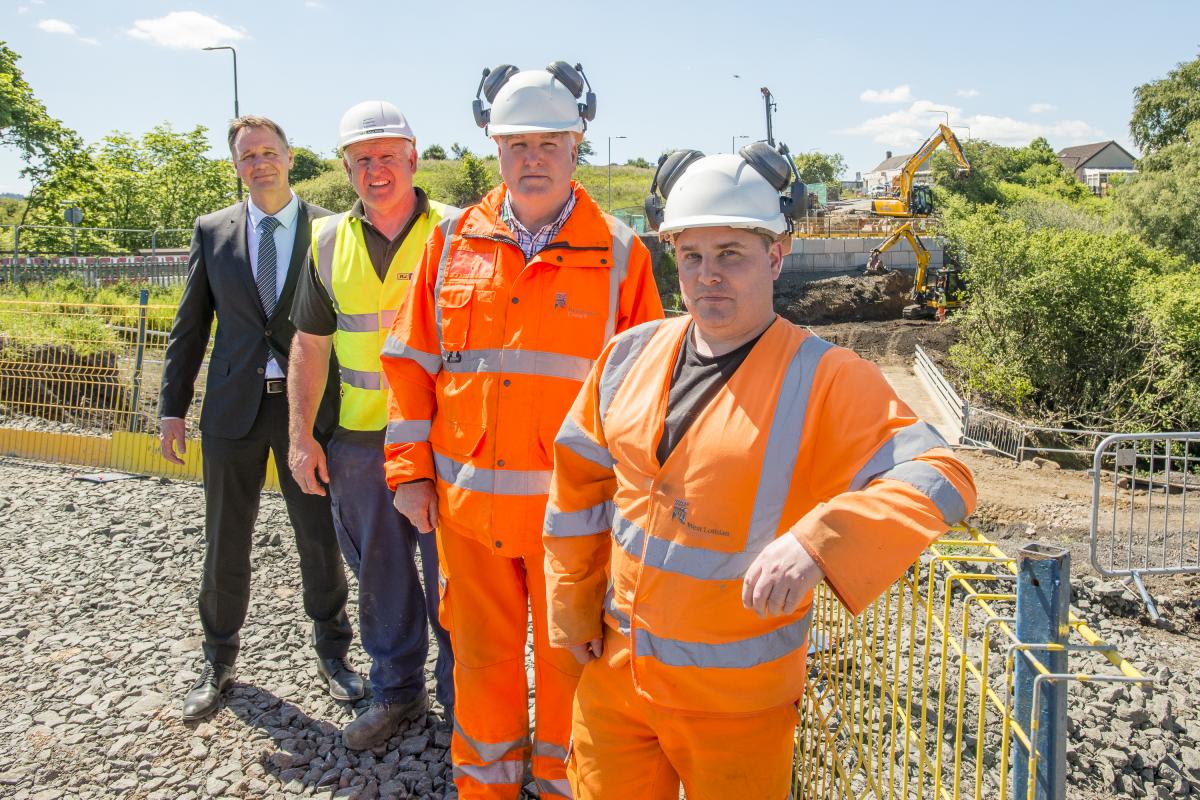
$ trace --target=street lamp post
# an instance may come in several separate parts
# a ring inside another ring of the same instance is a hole
[[[235,48],[231,46],[211,46],[202,48],[204,51],[228,50],[232,53],[233,63],[234,99],[234,119],[240,116],[238,93],[237,52]],[[243,196],[243,185],[239,175],[236,183],[238,200],[241,200]]]
[[[612,168],[611,145],[613,139],[626,139],[626,136],[607,136],[608,144],[607,172],[608,182],[608,210],[611,214],[612,208]]]
[[[743,140],[751,138],[747,135],[739,135],[735,136],[731,136],[731,153],[737,153],[736,140]]]
[[[964,128],[967,130],[967,140],[970,141],[972,140],[972,135],[970,126],[966,125],[961,125],[957,126],[950,126],[955,129]]]
[[[929,109],[927,113],[940,113],[945,115],[945,123],[948,128],[949,126],[949,111],[942,109]]]

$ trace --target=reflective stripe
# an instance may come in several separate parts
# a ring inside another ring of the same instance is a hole
[[[581,382],[586,378],[594,362],[589,359],[557,353],[512,349],[481,349],[460,351],[461,361],[443,364],[446,371],[456,373],[500,373],[519,374],[561,378]]]
[[[628,264],[635,234],[632,229],[609,215],[605,215],[612,239],[612,249],[613,263],[610,269],[609,304],[609,313],[604,336],[605,344],[614,335],[619,309],[620,288],[624,281],[628,272]]]
[[[394,309],[381,309],[379,313],[380,317],[380,326],[385,329],[390,329],[392,326],[398,313],[398,311]]]
[[[603,605],[604,611],[608,613],[617,623],[618,631],[625,636],[630,636],[630,622],[628,617],[616,607],[612,584],[610,583],[605,596]]]
[[[383,378],[381,372],[371,372],[351,369],[344,366],[339,366],[340,375],[343,382],[353,387],[362,389],[375,390],[380,390],[383,385]]]
[[[439,355],[424,352],[405,344],[390,334],[388,334],[380,355],[398,359],[405,358],[414,361],[431,376],[435,376],[441,371],[442,359]]]
[[[439,478],[443,481],[459,488],[496,495],[529,496],[547,494],[549,490],[551,470],[499,470],[480,468],[459,462],[447,456],[434,452],[435,467]]]
[[[439,571],[437,579],[440,592],[444,593],[446,589],[448,584],[447,580],[443,574]]]
[[[552,780],[541,778],[535,778],[535,783],[539,790],[539,797],[545,797],[554,796],[566,798],[573,800],[573,795],[570,788],[569,782],[565,779],[556,779]],[[566,760],[565,750],[561,760]]]
[[[833,345],[811,334],[804,339],[789,364],[780,387],[766,445],[750,520],[745,550],[755,554],[766,547],[776,536],[791,483],[803,435],[807,404],[817,369],[822,358]]]
[[[656,332],[663,320],[654,320],[642,324],[623,332],[615,341],[600,377],[599,386],[600,413],[602,422],[606,416],[607,411],[622,383],[640,353]]]
[[[568,754],[567,747],[542,740],[535,739],[533,743],[533,755],[552,758],[556,758],[560,760],[566,760]]]
[[[730,553],[689,546],[656,537],[647,537],[644,530],[624,517],[619,507],[614,509],[612,520],[612,536],[617,543],[628,555],[641,561],[644,547],[644,565],[702,580],[734,580],[743,578],[750,565],[758,555],[758,551],[745,551]]]
[[[428,441],[431,425],[431,420],[406,420],[402,421],[388,422],[385,435],[385,444],[411,443]]]
[[[464,777],[470,778],[481,784],[494,785],[518,784],[523,775],[524,769],[524,760],[505,760],[482,766],[465,764],[456,764],[453,768],[453,776],[455,780]]]
[[[325,217],[316,239],[317,271],[326,291],[334,305],[335,312],[338,306],[333,287],[333,259],[336,242],[337,231],[342,222],[349,217],[349,212],[342,213]]]
[[[750,638],[717,644],[671,639],[657,636],[641,628],[634,629],[635,657],[651,657],[668,666],[679,667],[696,667],[716,669],[747,669],[785,657],[802,647],[808,635],[812,614],[810,609],[803,617],[771,632]]]
[[[442,310],[438,302],[444,281],[444,275],[450,252],[452,238],[465,211],[464,209],[455,209],[444,216],[438,226],[444,237],[443,249],[438,262],[433,298],[434,304],[437,341],[439,348],[441,348],[442,338]]]
[[[594,442],[578,425],[568,414],[555,440],[555,444],[564,446],[577,455],[605,469],[614,469],[615,461],[609,451],[604,447]]]
[[[363,333],[379,331],[379,317],[376,313],[353,314],[338,313],[337,318],[337,329],[348,332]]]
[[[912,485],[933,502],[948,525],[958,524],[966,515],[965,503],[959,491],[941,472],[928,463],[910,461],[875,476],[874,480],[885,479],[901,481]]]
[[[529,740],[528,736],[506,742],[489,743],[480,741],[466,734],[456,717],[453,723],[454,734],[460,737],[474,750],[481,760],[492,762],[498,761],[511,752],[528,746]]]
[[[879,475],[898,466],[931,449],[948,446],[945,441],[935,429],[924,421],[918,421],[895,432],[891,438],[879,447],[850,483],[849,490],[856,491],[863,488]]]
[[[572,512],[564,512],[557,509],[551,504],[547,504],[544,528],[549,535],[557,537],[572,537],[592,535],[609,531],[613,521],[615,506],[611,501],[606,501],[586,509]]]

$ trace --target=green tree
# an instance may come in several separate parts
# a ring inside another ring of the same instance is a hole
[[[1141,85],[1134,90],[1135,104],[1130,124],[1130,131],[1135,144],[1145,152],[1156,151],[1182,139],[1194,137],[1194,130],[1189,133],[1189,126],[1200,119],[1200,57],[1189,62],[1179,64],[1164,78]]]
[[[464,156],[470,154],[469,148],[461,145],[458,142],[454,142],[451,146],[451,152],[455,160],[460,160],[464,158]]]
[[[1114,199],[1118,223],[1147,241],[1185,256],[1194,262],[1200,263],[1200,186],[1200,150],[1195,143],[1200,141],[1200,120],[1192,123],[1186,136],[1159,149],[1140,161],[1140,174],[1131,176],[1120,188]]]
[[[494,186],[492,177],[483,161],[467,151],[462,155],[459,173],[449,182],[450,202],[454,205],[462,207],[476,203]]]
[[[72,130],[50,115],[42,102],[38,100],[17,65],[20,56],[0,40],[0,146],[16,149],[25,164],[20,175],[30,181],[31,188],[19,222],[28,223],[31,212],[42,204],[41,195],[49,183],[56,182],[62,187],[81,188],[76,186],[87,172],[88,157],[83,140]]]
[[[795,155],[794,158],[801,180],[806,183],[831,183],[837,180],[846,171],[846,164],[843,156],[839,153],[824,153],[815,151]]]
[[[294,163],[289,175],[292,183],[308,180],[316,177],[329,169],[329,163],[309,148],[297,146],[293,148]]]
[[[421,159],[432,160],[446,160],[446,151],[439,144],[433,144],[426,148],[421,154]]]
[[[627,160],[626,165],[627,166],[643,168],[651,168],[655,166],[643,157],[637,157]]]
[[[578,147],[578,165],[589,165],[588,158],[595,155],[595,151],[591,141],[586,139],[582,139]]]

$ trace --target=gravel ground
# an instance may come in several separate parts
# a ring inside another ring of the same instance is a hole
[[[335,702],[320,690],[306,638],[308,627],[301,608],[294,548],[280,496],[265,494],[256,537],[253,591],[237,682],[219,713],[206,722],[186,724],[179,719],[179,703],[198,672],[200,640],[194,605],[202,555],[202,490],[196,484],[144,478],[97,485],[73,478],[73,469],[0,457],[0,649],[0,797],[63,798],[125,797],[167,800],[226,797],[450,797],[447,730],[438,711],[400,731],[386,746],[357,756],[341,747],[338,731],[362,706]],[[1122,586],[1081,574],[1075,582],[1075,605],[1103,636],[1156,681],[1148,688],[1103,687],[1071,689],[1070,798],[1200,796],[1200,601],[1192,578],[1162,583],[1156,591],[1166,623],[1150,626],[1135,598]],[[368,661],[356,645],[350,658],[364,668]]]
[[[253,591],[237,681],[217,715],[199,724],[180,721],[181,698],[198,675],[200,639],[195,604],[203,551],[202,488],[190,483],[145,478],[100,484],[72,479],[72,469],[0,458],[0,547],[4,551],[0,588],[0,797],[61,798],[127,797],[166,800],[219,797],[442,797],[451,792],[448,757],[450,734],[437,709],[372,752],[354,754],[341,747],[338,732],[365,705],[334,702],[319,686],[300,598],[295,551],[280,495],[266,494],[255,535]],[[369,662],[356,644],[350,659],[364,669]]]

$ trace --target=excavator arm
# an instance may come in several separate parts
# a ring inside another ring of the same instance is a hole
[[[958,173],[959,177],[970,173],[970,165],[953,131],[946,125],[940,123],[938,128],[905,163],[892,183],[898,194],[898,198],[872,201],[872,212],[887,216],[912,216],[914,212],[910,206],[915,175],[932,156],[938,147],[944,143],[955,157],[959,165]]]
[[[928,250],[914,230],[912,222],[907,222],[896,230],[876,248],[872,250],[868,262],[869,270],[873,264],[881,266],[881,255],[902,240],[906,240],[914,252],[917,260],[917,268],[914,287],[914,292],[924,292],[926,288],[925,284],[930,255]]]

